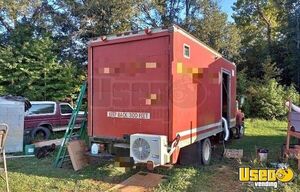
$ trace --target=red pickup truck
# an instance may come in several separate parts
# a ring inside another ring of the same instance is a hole
[[[69,120],[71,117],[73,109],[71,105],[67,103],[48,101],[31,101],[31,108],[26,112],[24,126],[24,130],[25,134],[30,136],[32,140],[44,140],[49,139],[52,132],[58,131],[62,131],[67,129]],[[79,112],[79,117],[76,122],[76,128],[79,128],[79,125],[83,118],[83,112]]]

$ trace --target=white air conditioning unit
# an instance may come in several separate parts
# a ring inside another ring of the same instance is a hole
[[[168,144],[167,141],[167,137],[163,135],[138,134],[134,134],[130,136],[130,156],[134,158],[135,163],[148,163],[146,162],[151,161],[156,165],[163,165],[169,162],[169,157],[167,151]]]

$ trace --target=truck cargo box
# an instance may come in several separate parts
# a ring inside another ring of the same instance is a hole
[[[119,34],[114,36],[101,37],[89,43],[88,58],[88,131],[90,137],[121,140],[127,136],[138,133],[142,134],[165,135],[170,144],[179,134],[180,138],[179,147],[183,147],[192,143],[219,133],[223,131],[221,117],[225,117],[230,127],[235,127],[236,107],[236,68],[235,64],[225,59],[218,53],[179,27],[175,25],[169,28],[163,28]]]

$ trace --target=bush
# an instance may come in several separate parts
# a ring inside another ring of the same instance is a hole
[[[299,106],[300,104],[300,95],[297,91],[294,85],[289,86],[291,87],[286,87],[286,91],[284,97],[285,101],[286,100],[292,99],[290,100],[295,104]]]
[[[286,115],[287,109],[284,104],[290,97],[294,103],[298,104],[299,98],[299,94],[293,86],[287,87],[280,85],[275,79],[271,79],[264,83],[259,83],[255,85],[250,86],[247,91],[247,100],[246,105],[249,109],[245,111],[248,117],[255,117],[267,119],[284,118]]]

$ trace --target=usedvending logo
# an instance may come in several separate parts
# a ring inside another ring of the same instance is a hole
[[[239,180],[242,182],[253,182],[255,187],[272,187],[277,188],[278,184],[278,182],[286,183],[292,181],[294,177],[294,173],[292,169],[288,168],[270,169],[254,169],[246,167],[240,167],[239,170]]]

